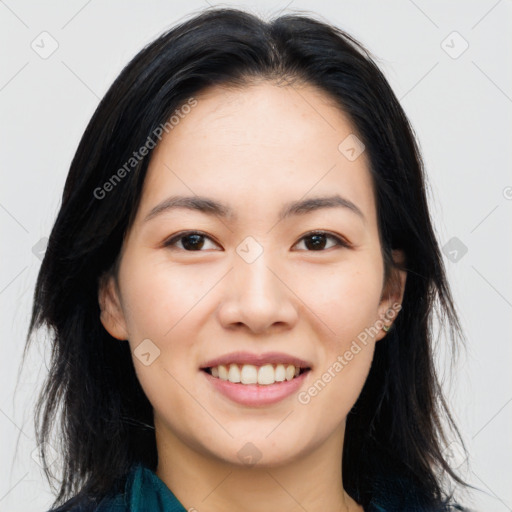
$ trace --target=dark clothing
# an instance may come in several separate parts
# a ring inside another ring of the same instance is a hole
[[[161,479],[151,469],[140,464],[135,464],[127,477],[124,492],[105,498],[95,506],[90,500],[86,505],[83,499],[78,501],[70,508],[65,504],[58,508],[48,512],[60,512],[64,510],[75,512],[87,512],[91,511],[100,512],[188,512]],[[395,505],[391,498],[370,504],[364,512],[449,512],[467,510],[456,505],[438,511],[428,510],[415,504],[413,495],[405,505],[402,498],[400,505]]]

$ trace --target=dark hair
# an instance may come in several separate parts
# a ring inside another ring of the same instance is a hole
[[[443,484],[448,475],[461,485],[467,485],[451,468],[442,450],[448,443],[443,419],[465,447],[444,399],[434,364],[434,320],[448,325],[453,357],[459,342],[464,340],[428,210],[423,165],[412,129],[394,93],[368,50],[342,30],[302,14],[284,15],[268,22],[236,9],[207,9],[161,35],[133,58],[102,99],[84,133],[70,167],[58,213],[37,280],[25,354],[34,330],[44,325],[52,332],[51,366],[35,410],[36,437],[46,464],[45,445],[50,439],[54,420],[60,419],[61,441],[57,449],[63,455],[63,472],[55,506],[76,495],[100,498],[116,487],[136,461],[156,469],[157,458],[152,408],[136,377],[129,345],[112,338],[101,324],[97,290],[102,278],[115,268],[122,243],[137,210],[152,150],[137,162],[121,180],[111,182],[113,176],[186,101],[214,84],[241,88],[259,79],[288,84],[307,83],[325,91],[349,118],[367,149],[376,194],[378,222],[387,278],[395,265],[390,250],[400,248],[405,252],[407,280],[400,314],[384,340],[377,344],[371,370],[359,398],[347,418],[343,463],[344,487],[351,496],[365,507],[381,493],[383,501],[392,483],[404,496],[413,485],[420,510],[431,510],[451,500]],[[113,189],[109,198],[98,197],[98,188],[109,181]],[[44,471],[50,483],[55,477],[47,466]]]

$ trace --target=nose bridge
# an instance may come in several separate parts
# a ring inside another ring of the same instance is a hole
[[[265,250],[261,247],[259,255],[255,252],[257,248],[248,241],[247,245],[241,244],[234,258],[234,267],[229,277],[231,283],[226,289],[220,310],[221,320],[225,325],[242,323],[255,332],[264,331],[275,324],[292,324],[296,321],[297,313],[293,301],[293,295],[284,283],[284,276],[279,275],[279,265],[270,250]]]
[[[270,255],[270,251],[264,251],[254,262],[248,262],[241,258],[235,263],[235,277],[237,285],[237,293],[241,299],[269,304],[276,301],[278,296],[282,294],[282,284],[271,270],[273,266]]]

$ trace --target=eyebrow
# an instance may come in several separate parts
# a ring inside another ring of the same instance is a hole
[[[195,195],[197,196],[173,196],[166,199],[155,206],[145,217],[143,222],[146,222],[165,212],[177,209],[186,209],[194,211],[198,211],[205,214],[232,220],[236,220],[237,217],[233,209],[227,205],[211,198]],[[279,213],[278,218],[278,222],[295,215],[302,215],[322,209],[333,208],[345,208],[360,217],[365,222],[365,216],[358,206],[351,201],[338,195],[323,197],[319,197],[295,201],[285,204]]]

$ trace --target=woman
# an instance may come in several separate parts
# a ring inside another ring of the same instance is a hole
[[[175,27],[146,47],[128,64],[102,100],[79,145],[66,182],[61,206],[38,278],[29,335],[43,324],[53,329],[53,359],[35,414],[43,460],[53,421],[60,418],[64,467],[55,510],[184,511],[210,512],[239,510],[420,511],[461,510],[447,490],[447,478],[466,486],[447,461],[443,419],[459,435],[443,399],[433,363],[432,329],[435,307],[448,322],[452,341],[462,336],[427,206],[422,162],[410,125],[392,90],[365,48],[341,30],[304,16],[282,16],[268,23],[238,10],[212,8]]]

